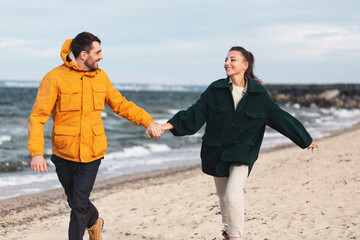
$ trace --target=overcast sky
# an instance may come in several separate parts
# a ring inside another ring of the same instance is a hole
[[[237,45],[245,47],[255,55],[255,74],[266,83],[360,83],[360,0],[225,0],[221,1],[209,0],[119,0],[86,1],[82,0],[0,0],[0,49],[3,56],[0,67],[0,80],[40,80],[49,70],[63,63],[59,55],[62,44],[66,39],[75,37],[77,33],[84,31],[92,32],[101,39],[104,57],[99,66],[106,71],[112,81],[118,83],[208,84],[226,75],[223,66],[225,57],[230,47]]]

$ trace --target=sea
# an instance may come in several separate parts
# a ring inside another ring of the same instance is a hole
[[[30,156],[27,149],[27,120],[30,114],[37,92],[38,82],[16,81],[0,81],[0,200],[22,195],[36,193],[47,190],[61,187],[58,181],[53,164],[50,160],[51,154],[51,142],[50,137],[53,124],[51,117],[45,125],[44,131],[45,141],[45,146],[44,156],[48,164],[48,173],[35,173],[30,170]],[[149,139],[145,134],[145,128],[134,124],[114,114],[108,106],[101,114],[108,141],[108,150],[98,172],[97,181],[122,175],[176,167],[200,165],[200,151],[201,139],[204,132],[204,127],[194,135],[182,137],[175,137],[169,132],[165,132],[160,139]],[[129,100],[146,109],[158,123],[164,123],[180,110],[185,109],[196,101],[206,86],[186,86],[119,84],[114,86]],[[360,122],[360,109],[319,108],[314,104],[308,107],[303,107],[298,104],[288,103],[280,106],[300,120],[315,139],[327,136],[333,132],[350,127]],[[267,126],[263,143],[262,149],[269,149],[291,141]]]

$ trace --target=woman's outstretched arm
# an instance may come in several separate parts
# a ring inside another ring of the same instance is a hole
[[[174,129],[174,127],[171,123],[167,122],[167,123],[161,125],[162,128],[165,132],[165,130],[169,130]]]

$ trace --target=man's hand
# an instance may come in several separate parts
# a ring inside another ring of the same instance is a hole
[[[160,124],[153,122],[147,127],[145,134],[150,138],[154,138],[158,139],[163,133],[164,131],[161,126]]]
[[[31,169],[35,172],[39,172],[37,173],[44,172],[42,171],[48,172],[47,169],[47,165],[45,160],[43,156],[41,155],[37,155],[32,157],[30,165],[31,165]]]

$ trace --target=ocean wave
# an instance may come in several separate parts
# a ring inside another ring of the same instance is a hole
[[[298,103],[294,103],[293,105],[292,103],[292,107],[296,109],[300,109],[301,107],[302,106]]]
[[[343,118],[349,118],[360,117],[360,109],[337,109],[332,112],[334,116],[340,117]]]
[[[170,120],[165,118],[163,119],[156,119],[153,121],[160,124],[164,124],[168,122],[166,121]]]
[[[302,116],[309,118],[316,118],[321,116],[320,113],[316,112],[304,111],[303,113],[302,111]]]
[[[108,117],[108,114],[106,112],[102,111],[101,113],[101,117],[104,118]]]
[[[155,151],[161,151],[159,152],[154,152],[150,155],[144,155],[125,158],[118,158],[108,159],[108,157],[105,157],[104,161],[102,161],[101,167],[99,171],[98,179],[104,179],[125,174],[155,170],[179,166],[183,166],[194,165],[200,163],[199,152],[200,154],[200,145],[192,145],[191,147],[177,148],[170,151],[166,151],[167,147],[161,147],[161,149],[155,149]],[[153,147],[159,148],[155,143]]]
[[[147,146],[150,150],[150,152],[163,152],[170,151],[171,149],[170,147],[164,144],[148,144]]]
[[[29,164],[27,162],[23,161],[4,161],[0,162],[0,173],[11,172],[21,171],[22,170],[28,167]]]
[[[172,115],[176,114],[178,111],[183,110],[181,109],[169,109],[166,111]]]
[[[35,88],[39,87],[39,82],[27,81],[6,81],[5,83],[4,81],[4,86],[9,87],[28,88]]]
[[[4,187],[11,186],[11,187],[21,185],[36,183],[46,182],[52,180],[57,180],[57,176],[56,173],[43,173],[39,174],[33,173],[31,174],[22,175],[4,176],[0,177],[0,187]]]
[[[135,146],[128,148],[126,148],[121,151],[119,151],[107,153],[105,158],[108,160],[120,159],[125,158],[143,156],[148,155],[155,152],[165,152],[170,150],[170,147],[164,144],[146,144],[148,145],[140,146]]]
[[[11,136],[5,135],[1,136],[0,137],[0,145],[4,144],[3,143],[3,142],[10,141],[11,141]]]

